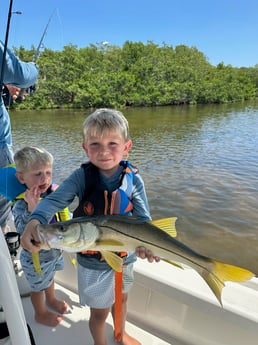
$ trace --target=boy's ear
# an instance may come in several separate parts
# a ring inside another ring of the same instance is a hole
[[[84,142],[83,141],[82,146],[83,149],[86,153],[87,155],[87,148]]]
[[[15,174],[20,183],[25,184],[24,180],[23,175],[22,173],[16,172],[16,174]]]
[[[129,152],[129,151],[132,147],[132,140],[130,139],[126,142],[125,147],[125,151],[128,152]]]

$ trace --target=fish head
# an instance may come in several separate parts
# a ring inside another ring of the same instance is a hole
[[[98,237],[99,233],[98,229],[93,223],[89,222],[83,225],[79,222],[74,222],[68,221],[52,224],[41,224],[37,225],[37,230],[41,243],[41,249],[47,249],[54,248],[64,250],[72,253],[75,252],[79,252],[83,250],[86,250],[94,244]]]

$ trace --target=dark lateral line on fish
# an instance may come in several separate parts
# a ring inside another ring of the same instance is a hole
[[[195,265],[199,266],[200,267],[206,271],[213,275],[218,279],[219,279],[222,284],[225,286],[224,282],[220,280],[214,273],[210,271],[205,267],[198,263],[198,264],[189,258],[183,255],[181,255],[181,257],[185,259],[187,261],[191,262]],[[183,248],[185,248],[201,259],[209,260],[208,259],[208,258],[195,252],[195,251],[191,249],[185,245],[179,242],[175,239],[173,239],[177,244]],[[143,243],[151,245],[166,251],[168,251],[167,249],[157,245],[158,244],[152,244],[152,243],[145,240],[140,239],[131,235],[126,235],[126,236],[139,241],[143,242]],[[124,235],[124,233],[123,232],[113,228],[112,227],[107,225],[103,225],[97,224],[97,227],[103,228],[107,228]],[[171,250],[171,252],[180,257],[178,254]]]

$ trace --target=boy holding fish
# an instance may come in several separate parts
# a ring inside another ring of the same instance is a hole
[[[31,299],[35,314],[35,320],[42,324],[53,327],[58,325],[62,319],[62,315],[67,309],[67,304],[63,301],[57,299],[55,295],[54,284],[54,277],[55,271],[63,269],[64,263],[62,253],[59,249],[41,250],[37,253],[31,254],[28,250],[23,249],[20,254],[20,260],[25,276],[29,283],[31,290]],[[52,183],[52,173],[53,157],[48,151],[35,147],[25,147],[15,153],[14,158],[16,169],[16,176],[20,182],[26,186],[27,190],[16,198],[13,208],[14,221],[17,232],[22,234],[29,219],[31,214],[41,199],[50,194],[57,186]],[[64,221],[70,219],[68,209],[58,213],[52,218],[51,222]],[[52,312],[47,308],[50,307],[58,313]]]
[[[132,141],[129,134],[128,122],[121,112],[109,109],[99,109],[90,115],[83,124],[83,140],[82,147],[88,157],[89,161],[73,172],[60,186],[57,190],[40,202],[33,212],[21,240],[23,247],[32,252],[38,250],[40,246],[40,241],[36,227],[39,223],[46,224],[55,212],[71,204],[77,195],[80,203],[74,212],[74,217],[115,214],[133,215],[145,221],[151,220],[144,184],[137,170],[128,161],[123,159],[127,157],[132,146]],[[153,256],[152,252],[140,246],[135,252],[119,253],[119,260],[123,259],[124,265],[122,280],[122,299],[121,314],[118,319],[115,302],[115,276],[114,271],[106,261],[111,261],[108,253],[101,253],[93,251],[80,252],[77,256],[78,266],[78,289],[81,304],[90,307],[90,315],[89,326],[95,345],[106,345],[105,325],[108,314],[111,310],[114,319],[115,327],[115,339],[124,345],[140,345],[139,341],[126,333],[125,328],[128,293],[133,283],[133,264],[136,259],[136,255],[142,258],[146,258],[150,261],[159,261],[159,257]],[[116,331],[116,323],[119,319],[118,331]]]

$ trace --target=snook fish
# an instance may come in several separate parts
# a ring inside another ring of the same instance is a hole
[[[164,260],[181,268],[180,263],[191,267],[197,271],[206,282],[222,305],[221,296],[225,281],[242,282],[252,278],[254,274],[246,269],[224,263],[201,255],[174,238],[176,234],[175,224],[176,218],[167,218],[145,222],[130,216],[120,216],[113,215],[111,216],[85,217],[77,218],[63,222],[51,224],[41,224],[37,226],[38,234],[41,241],[41,249],[58,248],[68,252],[79,252],[85,250],[93,250],[100,251],[103,257],[112,268],[117,271],[121,271],[122,267],[122,259],[112,252],[119,251],[133,251],[139,246],[143,246]]]

